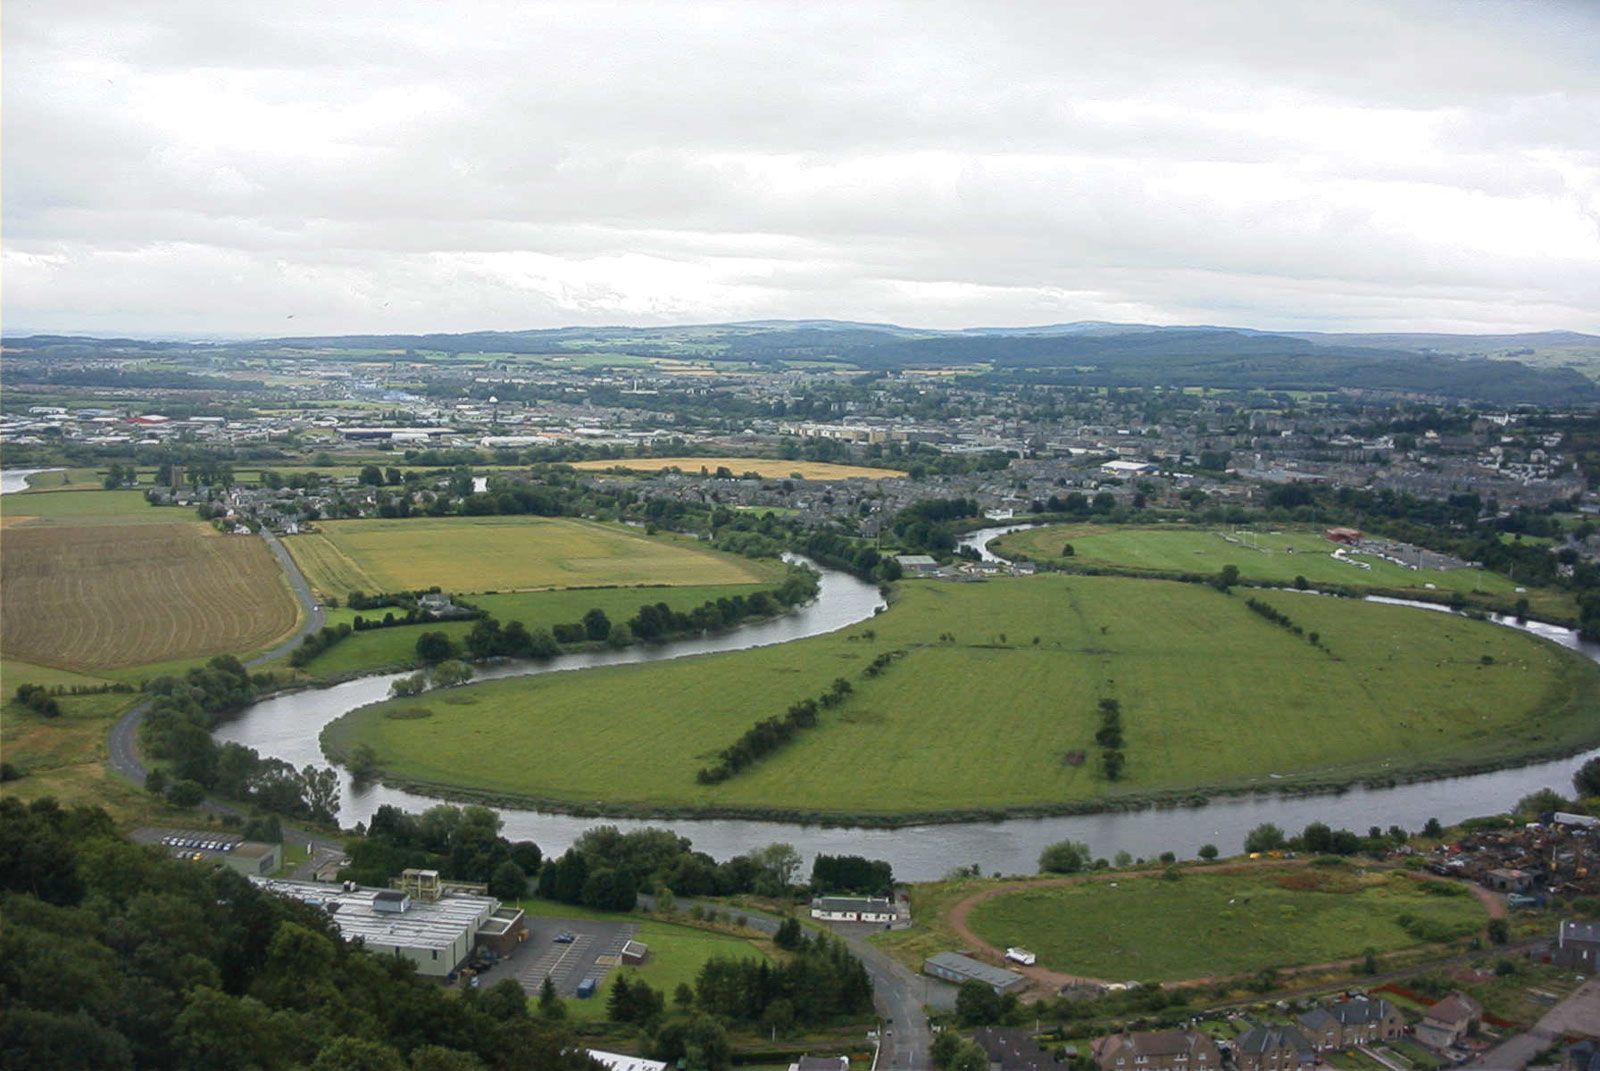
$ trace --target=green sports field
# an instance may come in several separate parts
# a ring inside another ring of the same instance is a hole
[[[1488,921],[1482,906],[1459,885],[1427,882],[1398,872],[1359,874],[1347,868],[1306,867],[1230,874],[1186,874],[1177,882],[1151,877],[1027,888],[975,904],[967,920],[973,932],[995,947],[1023,946],[1039,955],[1039,966],[1063,973],[1109,980],[1172,980],[1235,975],[1259,970],[1360,957],[1369,948],[1380,952],[1473,935]]]
[[[359,742],[374,746],[393,780],[471,788],[492,795],[633,809],[720,808],[742,811],[879,816],[969,812],[981,808],[1056,809],[1204,789],[1324,784],[1427,767],[1433,772],[1593,741],[1600,733],[1600,668],[1570,652],[1500,626],[1432,612],[1285,592],[1256,592],[1322,641],[1321,649],[1250,612],[1243,600],[1200,585],[1120,578],[1047,575],[974,584],[904,584],[891,608],[866,625],[782,646],[659,663],[501,681],[365,708],[331,725],[324,740],[336,751]],[[823,692],[837,676],[851,680],[856,692],[790,745],[720,785],[697,785],[694,774],[755,722]],[[1106,782],[1093,763],[1098,700],[1121,702],[1127,764],[1121,781]],[[873,680],[860,672],[879,653],[907,652]]]
[[[627,527],[571,519],[512,516],[321,522],[319,533],[287,537],[284,542],[312,586],[325,596],[342,596],[353,590],[376,592],[416,590],[436,586],[452,592],[478,592],[602,586],[746,584],[777,576],[778,567],[719,553],[688,540],[648,537]]]
[[[1478,593],[1515,598],[1517,585],[1505,576],[1479,569],[1415,570],[1372,556],[1349,555],[1370,569],[1333,558],[1334,545],[1319,532],[1299,529],[1241,531],[1229,528],[1145,527],[1068,524],[1046,526],[1001,536],[991,547],[1002,556],[1019,552],[1031,560],[1156,572],[1211,574],[1232,563],[1246,581],[1290,584],[1300,575],[1313,585],[1426,590],[1428,585],[1445,592]],[[1074,548],[1074,556],[1067,559],[1060,554],[1067,543]]]

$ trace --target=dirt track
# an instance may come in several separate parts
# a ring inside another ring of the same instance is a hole
[[[1005,960],[1002,951],[983,940],[968,926],[968,916],[974,907],[990,899],[1024,889],[1154,877],[1162,873],[1158,868],[1085,874],[1005,883],[987,888],[960,901],[951,908],[948,916],[951,927],[976,958],[986,959],[1022,974],[1051,995],[1072,983],[1105,984],[1110,980],[1066,974],[1037,966],[1026,967]],[[1485,909],[1491,919],[1505,917],[1505,903],[1491,891],[1475,884],[1466,887]],[[1361,962],[1360,956],[1347,959],[1299,966],[1283,971],[1285,975],[1293,976],[1352,966]],[[1237,873],[1266,868],[1245,863],[1223,863],[1185,868],[1185,873]],[[1224,980],[1224,976],[1206,976],[1166,983],[1171,988],[1210,985]],[[1277,861],[1270,866],[1272,870],[1306,866],[1310,859]],[[1451,881],[1423,871],[1408,871],[1422,880]]]

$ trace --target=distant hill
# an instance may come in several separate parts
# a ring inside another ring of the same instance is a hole
[[[645,328],[618,326],[412,335],[384,334],[274,338],[247,343],[198,344],[40,336],[3,340],[8,351],[72,355],[185,351],[243,355],[302,350],[367,357],[375,350],[410,354],[414,360],[429,353],[535,355],[597,353],[779,365],[795,361],[833,360],[869,370],[964,366],[995,379],[1087,386],[1171,386],[1269,390],[1372,391],[1478,401],[1498,405],[1600,403],[1600,337],[1572,332],[1487,335],[1273,332],[1233,327],[1126,324],[1090,321],[1022,328],[974,328],[952,331],[831,320],[765,321]]]

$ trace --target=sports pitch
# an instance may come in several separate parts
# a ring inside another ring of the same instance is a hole
[[[756,583],[775,575],[773,566],[722,554],[686,540],[647,537],[626,527],[562,518],[512,516],[321,522],[317,533],[287,537],[284,542],[312,586],[325,596],[343,597],[352,590],[369,593],[417,590],[436,586],[451,592],[521,591],[554,588],[653,585],[671,586]]]

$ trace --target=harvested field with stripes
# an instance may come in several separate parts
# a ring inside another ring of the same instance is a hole
[[[168,524],[100,525],[81,527],[10,527],[0,537],[0,597],[6,609],[0,627],[0,649],[6,658],[72,670],[108,669],[226,653],[245,655],[287,635],[297,626],[298,609],[276,562],[260,538],[221,535],[198,521]]]

